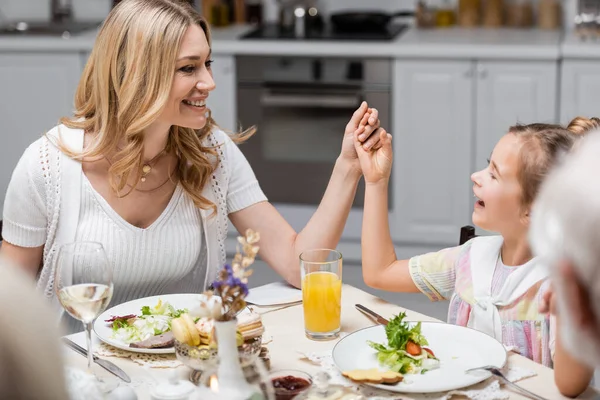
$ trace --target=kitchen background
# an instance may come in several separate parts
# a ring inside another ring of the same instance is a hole
[[[375,10],[387,13],[416,10],[416,0],[306,0],[297,4],[307,4],[305,19],[292,18],[288,31],[274,28],[282,16],[278,0],[245,0],[249,4],[261,3],[264,26],[231,23],[211,10],[214,25],[213,40],[214,72],[217,89],[210,95],[209,104],[217,121],[226,129],[257,124],[260,132],[241,148],[250,161],[268,197],[296,229],[301,229],[313,212],[323,192],[340,145],[342,131],[353,110],[363,98],[379,109],[382,125],[394,134],[395,160],[390,193],[390,223],[398,256],[403,258],[457,244],[460,227],[469,223],[473,202],[469,173],[482,167],[497,139],[515,122],[567,122],[577,115],[600,116],[600,41],[596,41],[599,0],[426,0],[421,3],[441,10],[481,3],[484,7],[479,14],[433,13],[421,7],[416,18],[407,16],[387,25],[385,30],[336,33],[329,28],[329,15],[349,10]],[[63,35],[48,24],[52,13],[52,0],[0,0],[0,208],[14,166],[25,148],[71,110],[73,93],[94,41],[94,30]],[[360,188],[339,248],[345,256],[344,280],[388,300],[429,315],[444,319],[447,305],[430,303],[423,295],[383,293],[364,287],[360,267],[360,239],[362,192]],[[99,22],[108,14],[113,0],[71,0],[75,21]],[[497,13],[490,11],[502,4],[515,10],[527,10],[512,22],[520,28],[498,28]],[[2,28],[21,20],[42,25],[40,34],[2,32]],[[312,4],[324,18],[326,29],[317,35],[307,28]],[[259,262],[251,283],[256,286],[278,278]],[[198,9],[214,9],[215,0],[196,1]],[[458,23],[461,27],[414,27],[431,24],[444,25]],[[235,235],[232,229],[229,250],[234,249]],[[479,19],[483,26],[464,28]],[[54,0],[58,5],[69,1]]]

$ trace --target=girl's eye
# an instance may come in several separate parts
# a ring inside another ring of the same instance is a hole
[[[189,74],[193,73],[195,70],[195,66],[193,65],[188,65],[178,69],[182,72]]]
[[[492,179],[495,180],[496,178],[494,174],[490,172],[490,174],[489,174]]]
[[[209,59],[211,60],[207,60],[205,63],[205,66],[209,69],[210,69],[214,61],[215,60]]]

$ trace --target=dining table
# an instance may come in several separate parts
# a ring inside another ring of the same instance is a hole
[[[266,346],[269,350],[271,371],[286,369],[300,370],[312,375],[317,373],[322,367],[306,358],[306,354],[322,354],[331,351],[340,338],[327,341],[314,341],[305,337],[302,303],[289,305],[266,307],[254,307],[261,314],[265,332],[271,339]],[[393,304],[350,285],[344,284],[342,290],[341,329],[340,337],[376,324],[354,306],[359,303],[386,318],[405,311],[407,321],[429,321],[442,322],[437,319],[403,308],[401,304]],[[122,385],[130,385],[134,390],[139,400],[150,399],[151,386],[168,381],[175,373],[184,379],[188,379],[191,371],[188,367],[182,365],[174,368],[152,368],[135,363],[130,358],[107,357],[115,364],[128,374],[133,382],[129,384],[121,382]],[[518,381],[520,386],[546,399],[566,399],[559,392],[554,382],[553,370],[511,351],[507,358],[507,365],[523,368],[534,372],[535,376]],[[63,353],[67,367],[86,370],[86,358],[65,346]],[[67,335],[68,338],[85,347],[85,337],[83,332]],[[586,399],[596,398],[598,392],[591,387],[579,398]],[[507,387],[503,387],[511,400],[526,398]],[[95,364],[94,371],[97,375],[114,377]],[[93,342],[95,347],[101,343],[94,334]],[[402,394],[402,398],[411,398],[411,393]]]

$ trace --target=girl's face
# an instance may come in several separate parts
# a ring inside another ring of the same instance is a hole
[[[215,90],[215,84],[212,75],[210,55],[211,51],[204,32],[199,25],[191,25],[183,37],[175,68],[176,69],[168,101],[159,120],[163,123],[196,129],[200,129],[205,126],[207,119],[207,112],[206,101],[210,91]]]
[[[471,179],[474,184],[473,189],[476,200],[472,217],[474,224],[483,229],[510,235],[527,228],[528,220],[528,212],[522,205],[522,189],[518,179],[519,159],[519,152],[522,146],[518,138],[510,133],[503,136],[494,148],[487,167],[482,170],[472,174]]]

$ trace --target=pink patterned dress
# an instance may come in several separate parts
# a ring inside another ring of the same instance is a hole
[[[417,287],[432,301],[449,300],[448,323],[466,326],[475,300],[473,294],[473,284],[471,272],[471,240],[461,246],[449,248],[411,258],[409,262],[410,274]],[[531,287],[511,304],[498,308],[502,325],[502,341],[504,345],[517,347],[520,354],[546,366],[552,367],[552,356],[554,344],[554,324],[548,316],[538,312],[542,294],[549,288],[549,279],[544,279]],[[498,293],[509,275],[520,267],[503,265],[500,255],[493,274],[491,291],[493,295]]]

